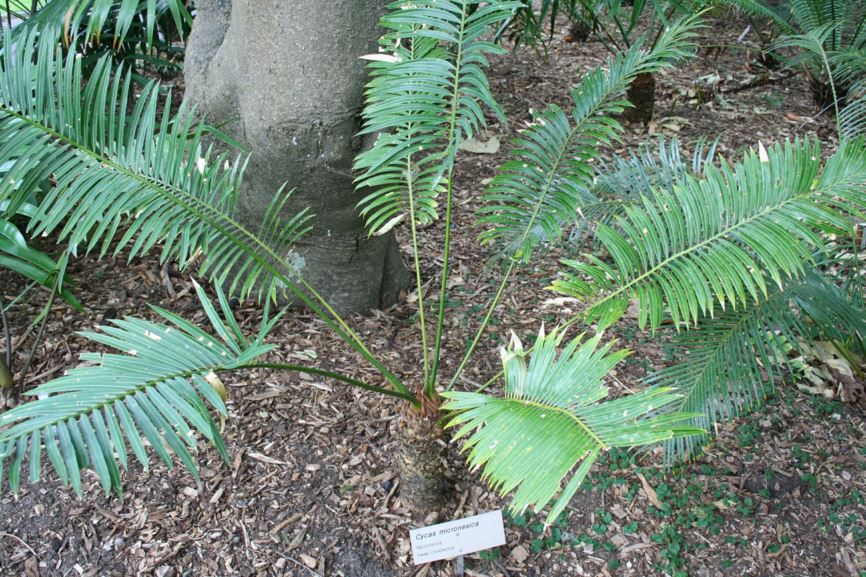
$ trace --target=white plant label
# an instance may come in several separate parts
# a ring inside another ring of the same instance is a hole
[[[410,535],[414,564],[416,565],[468,554],[506,544],[501,510],[495,511],[431,526],[410,530]]]

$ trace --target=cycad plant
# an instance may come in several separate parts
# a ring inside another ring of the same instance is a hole
[[[540,45],[547,54],[549,44],[555,35],[560,16],[564,16],[566,21],[571,25],[568,41],[587,41],[592,31],[586,23],[587,18],[579,16],[580,12],[586,9],[586,4],[581,0],[542,0],[539,2],[526,4],[520,9],[515,14],[501,31],[499,37],[506,36],[518,46],[524,44],[535,47]]]
[[[269,349],[263,342],[276,320],[265,317],[256,340],[247,339],[233,318],[226,297],[218,290],[219,310],[198,290],[216,337],[163,310],[155,311],[165,322],[125,319],[88,336],[118,353],[84,355],[85,365],[30,392],[40,398],[0,415],[0,467],[17,490],[25,458],[29,463],[31,481],[40,478],[43,448],[58,476],[78,489],[82,467],[93,468],[106,490],[119,487],[129,448],[140,462],[147,463],[144,439],[167,464],[172,452],[194,472],[195,431],[222,447],[207,406],[222,412],[220,373],[254,366],[308,372],[407,401],[403,427],[416,443],[408,452],[402,492],[409,502],[436,503],[440,453],[436,451],[443,396],[449,397],[455,426],[470,401],[450,390],[474,352],[516,267],[527,261],[539,243],[539,226],[549,238],[557,237],[592,179],[591,160],[598,155],[597,142],[611,142],[623,129],[610,116],[626,107],[621,95],[637,74],[667,66],[691,52],[692,19],[673,24],[648,51],[641,42],[588,75],[573,91],[573,109],[549,108],[519,142],[519,153],[541,162],[533,172],[507,165],[491,190],[492,207],[482,220],[493,227],[484,240],[502,244],[496,253],[507,265],[501,283],[466,357],[445,386],[440,371],[453,209],[452,175],[459,144],[485,125],[484,107],[499,112],[485,79],[486,55],[501,50],[483,38],[490,27],[505,20],[520,5],[510,1],[429,0],[410,4],[394,3],[384,21],[383,53],[372,55],[364,131],[380,133],[375,146],[357,159],[358,183],[370,192],[360,206],[373,234],[404,223],[413,240],[423,358],[418,382],[404,384],[377,359],[350,325],[303,279],[303,261],[286,248],[313,222],[304,213],[280,218],[286,192],[279,193],[260,230],[250,231],[231,218],[245,160],[214,153],[202,143],[204,130],[185,109],[172,116],[155,83],[133,98],[129,73],[116,72],[109,60],[101,59],[83,88],[82,65],[74,55],[64,56],[48,35],[19,35],[14,50],[4,50],[0,78],[0,131],[4,142],[16,142],[15,157],[0,149],[18,186],[0,185],[0,198],[14,205],[28,194],[29,183],[50,181],[53,187],[40,198],[30,222],[31,233],[50,234],[79,253],[127,252],[130,257],[158,249],[161,259],[200,265],[200,272],[239,297],[257,296],[268,310],[271,300],[286,290],[302,301],[382,376],[383,383],[366,383],[347,375],[310,366],[274,365],[256,360]],[[677,397],[661,387],[636,397],[605,404],[601,378],[621,356],[596,340],[573,340],[556,356],[563,333],[541,337],[522,384],[507,395],[525,395],[525,402],[507,404],[498,418],[508,420],[528,404],[571,415],[566,429],[534,427],[530,419],[519,429],[508,429],[499,451],[509,455],[513,435],[545,447],[554,432],[558,444],[577,443],[555,471],[536,471],[544,489],[525,474],[507,477],[508,467],[491,472],[491,479],[504,493],[527,482],[530,499],[515,504],[541,507],[558,492],[563,477],[574,477],[559,505],[565,504],[596,457],[609,446],[638,445],[699,432],[677,413],[658,418],[648,414]],[[417,227],[443,214],[446,233],[440,295],[431,321],[424,297],[417,243]],[[526,354],[514,347],[506,354],[505,367],[519,367]],[[612,420],[632,434],[623,437],[610,430]],[[497,397],[477,394],[471,402],[494,401]],[[462,434],[483,424],[470,419]],[[513,201],[507,219],[497,217]],[[412,490],[416,476],[423,491]]]
[[[130,0],[16,0],[0,6],[10,23],[21,21],[28,23],[27,27],[13,26],[13,32],[38,27],[45,32],[55,33],[65,46],[82,57],[87,71],[108,53],[117,61],[124,61],[134,69],[142,70],[147,69],[161,73],[179,73],[184,50],[184,44],[190,33],[194,6],[190,0],[168,0],[152,1]],[[143,76],[133,75],[136,81],[144,82]]]
[[[399,459],[419,482],[417,494],[428,500],[440,482],[441,445],[412,440],[437,437],[440,399],[437,390],[446,307],[453,203],[452,182],[455,155],[462,140],[470,138],[484,123],[481,104],[501,116],[500,109],[491,96],[482,68],[486,63],[485,54],[502,50],[481,38],[488,24],[506,19],[517,3],[482,5],[467,18],[471,28],[463,32],[461,44],[440,3],[432,2],[401,11],[397,17],[386,17],[384,24],[395,31],[382,39],[387,51],[371,57],[372,79],[368,87],[365,132],[382,132],[373,148],[358,157],[359,185],[371,189],[360,205],[374,235],[405,221],[412,241],[422,353],[423,381],[416,388],[425,416],[403,421],[405,439]],[[495,244],[495,258],[505,259],[505,270],[481,324],[446,388],[451,390],[474,353],[517,266],[527,262],[542,239],[539,230],[551,241],[562,235],[561,221],[572,218],[592,177],[591,160],[598,155],[598,143],[614,140],[622,127],[609,117],[624,110],[622,94],[640,73],[656,71],[688,53],[693,20],[675,23],[650,51],[640,43],[609,61],[607,70],[595,69],[573,90],[574,108],[567,112],[555,106],[539,114],[536,124],[517,140],[516,160],[505,165],[493,181],[479,222],[491,226],[482,236],[482,242]],[[445,234],[443,248],[444,265],[440,280],[434,321],[428,321],[418,249],[418,228],[439,217],[443,200]],[[418,24],[429,21],[427,14],[435,15],[442,23],[441,30]],[[451,10],[465,9],[455,2]],[[411,495],[411,488],[404,486],[405,495]]]
[[[779,33],[779,39],[768,47],[778,53],[785,48],[796,48],[798,53],[787,59],[789,66],[801,66],[808,77],[815,101],[824,108],[833,110],[840,118],[840,130],[848,137],[866,133],[866,5],[857,0],[796,0],[780,3],[763,0],[725,0],[730,4],[736,6],[752,16],[769,20]]]
[[[559,16],[563,16],[570,22],[574,32],[591,37],[602,44],[609,53],[616,54],[627,52],[638,39],[648,49],[660,38],[663,31],[675,19],[701,12],[710,3],[700,0],[637,0],[630,2],[619,0],[543,0],[539,3],[529,3],[521,9],[508,25],[518,42],[533,44],[545,42],[544,26],[549,25],[548,41],[552,36]],[[625,111],[628,119],[646,124],[652,119],[654,111],[656,78],[651,72],[643,72],[629,85],[628,98],[632,106]]]
[[[31,218],[32,232],[51,234],[79,252],[160,251],[161,259],[200,265],[201,273],[240,297],[256,296],[266,310],[255,340],[244,335],[219,287],[216,306],[198,289],[215,337],[169,312],[156,310],[163,322],[127,318],[88,336],[118,352],[84,355],[84,365],[32,392],[40,398],[0,415],[0,468],[17,489],[26,459],[32,481],[40,477],[43,451],[60,478],[78,489],[82,467],[93,468],[106,490],[119,490],[129,451],[147,465],[146,443],[168,464],[172,453],[194,472],[195,430],[225,454],[208,408],[223,412],[221,372],[260,367],[307,372],[407,401],[401,421],[401,495],[421,514],[437,503],[442,484],[441,421],[457,430],[471,461],[502,494],[514,491],[512,509],[541,508],[556,498],[548,522],[561,512],[600,453],[609,448],[669,442],[706,432],[681,392],[659,385],[608,402],[604,378],[625,353],[614,351],[604,332],[635,299],[640,306],[639,321],[655,329],[671,324],[684,330],[726,312],[771,299],[773,288],[804,278],[815,253],[830,252],[829,238],[850,235],[851,219],[865,210],[866,158],[862,142],[847,143],[822,166],[820,151],[808,140],[771,148],[766,157],[749,154],[742,163],[709,168],[649,187],[606,223],[588,224],[607,254],[572,262],[554,289],[591,301],[585,312],[567,323],[595,323],[595,336],[565,339],[566,326],[542,333],[529,351],[517,340],[502,351],[504,395],[455,391],[455,385],[486,331],[513,273],[586,219],[581,208],[591,201],[600,143],[611,143],[623,130],[614,117],[628,105],[622,95],[639,74],[656,72],[691,53],[695,18],[674,21],[655,39],[644,38],[587,75],[574,89],[568,111],[551,105],[516,140],[513,155],[490,183],[478,219],[501,281],[457,370],[443,378],[441,365],[455,204],[452,183],[459,146],[485,125],[485,108],[499,114],[484,73],[488,55],[501,50],[484,38],[490,28],[505,21],[520,5],[511,1],[426,0],[394,3],[383,21],[382,52],[371,56],[364,132],[379,133],[374,147],[357,158],[358,184],[368,192],[360,206],[373,235],[403,225],[412,241],[422,359],[418,379],[405,384],[376,357],[350,325],[304,279],[302,261],[287,247],[315,222],[307,215],[280,216],[285,193],[279,193],[260,230],[248,230],[231,218],[245,160],[211,152],[202,142],[204,131],[185,110],[174,116],[164,110],[158,86],[149,84],[137,99],[130,96],[131,79],[103,59],[81,91],[81,65],[74,56],[64,57],[48,37],[31,34],[3,54],[0,78],[0,136],[18,145],[13,159],[0,147],[0,164],[11,161],[16,183],[53,182]],[[268,315],[273,299],[286,290],[296,296],[382,376],[377,384],[316,367],[267,363],[265,339],[278,318]],[[429,308],[418,250],[418,227],[440,218],[445,229],[438,296]],[[16,203],[29,191],[2,181],[0,199]]]

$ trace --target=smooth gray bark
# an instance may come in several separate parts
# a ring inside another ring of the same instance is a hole
[[[366,73],[360,56],[376,50],[377,22],[384,4],[381,0],[199,0],[185,63],[186,96],[209,123],[215,124],[250,147],[252,155],[240,201],[241,219],[248,224],[258,223],[268,203],[284,183],[295,190],[288,211],[309,206],[315,217],[313,234],[297,247],[306,260],[305,277],[341,311],[363,311],[391,304],[405,283],[405,270],[393,235],[369,238],[355,207],[361,195],[354,192],[351,164],[362,143],[357,136]]]

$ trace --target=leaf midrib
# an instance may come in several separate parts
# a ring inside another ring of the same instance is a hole
[[[288,270],[293,268],[270,248],[238,222],[228,215],[220,212],[183,190],[142,173],[134,171],[116,161],[112,156],[105,156],[74,139],[69,135],[59,132],[53,127],[35,120],[27,115],[2,104],[2,108],[6,113],[19,119],[57,140],[67,143],[76,151],[89,157],[102,166],[123,174],[153,190],[160,196],[179,206],[208,223],[254,259],[285,284],[293,284],[288,278],[269,262],[258,254],[255,250],[251,250],[225,229],[222,224],[211,219],[203,212],[189,203],[204,205],[211,213],[218,213],[222,220],[239,231],[266,254]],[[189,198],[188,202],[183,202],[180,198]]]
[[[563,408],[551,405],[517,396],[512,396],[511,401],[522,405],[531,406],[542,410],[554,412],[565,416],[575,422],[585,433],[589,435],[596,444],[603,450],[607,450],[609,447],[594,431],[577,416]]]
[[[807,191],[793,196],[776,205],[767,208],[721,231],[699,243],[691,246],[684,250],[672,255],[653,267],[602,298],[589,305],[588,310],[593,309],[629,290],[646,279],[667,267],[670,263],[684,258],[694,252],[727,237],[737,230],[742,228],[754,221],[780,210],[790,203],[813,196],[820,196],[824,192],[817,189],[813,192]]]
[[[585,117],[571,130],[557,156],[538,201],[535,206],[533,213],[517,245],[521,247],[528,237],[534,226],[545,200],[551,189],[553,181],[559,174],[559,169],[566,153],[570,148],[572,141],[581,129],[588,124],[616,91],[614,90],[609,90],[604,98],[600,99],[596,106],[586,113]]]
[[[161,376],[144,382],[126,391],[114,395],[109,398],[72,413],[67,413],[53,419],[49,422],[41,425],[38,430],[43,430],[54,425],[77,419],[85,415],[90,415],[108,406],[113,406],[129,397],[152,388],[176,378],[188,379],[194,376],[214,372],[223,372],[231,369],[229,365],[215,365],[207,367],[198,367]],[[9,435],[9,431],[14,431],[16,424],[12,424],[10,429],[0,433],[0,442],[11,441],[31,432]],[[45,399],[61,399],[67,394],[73,393],[75,391],[68,391]]]
[[[683,394],[681,402],[677,403],[677,411],[681,411],[697,387],[697,383],[701,380],[711,365],[715,363],[718,356],[730,341],[731,337],[740,331],[765,306],[771,301],[769,300],[762,302],[756,302],[756,306],[752,309],[749,314],[745,314],[735,323],[723,332],[723,336],[711,350],[707,358],[709,359],[691,381],[688,394]],[[787,292],[779,292],[775,297],[781,299],[788,299]]]

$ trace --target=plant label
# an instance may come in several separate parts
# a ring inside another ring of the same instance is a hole
[[[501,510],[495,511],[431,526],[410,530],[410,535],[414,564],[421,564],[464,555],[505,544],[504,528]]]

